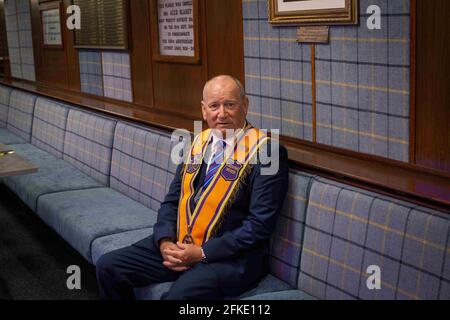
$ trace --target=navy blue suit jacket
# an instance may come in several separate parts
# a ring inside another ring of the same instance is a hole
[[[236,293],[237,287],[243,290],[268,272],[268,258],[270,237],[274,230],[277,218],[282,207],[288,188],[289,173],[287,152],[285,148],[280,145],[280,157],[278,174],[272,175],[261,175],[262,163],[254,165],[243,186],[237,194],[235,201],[225,216],[224,220],[215,237],[203,245],[203,249],[208,262],[217,274],[225,294],[230,293]],[[154,236],[155,246],[159,248],[159,241],[163,238],[170,238],[176,241],[177,229],[177,218],[182,176],[182,164],[177,171],[168,193],[158,213],[158,220],[154,227]],[[207,166],[204,162],[199,175],[194,183],[195,188],[202,186]]]

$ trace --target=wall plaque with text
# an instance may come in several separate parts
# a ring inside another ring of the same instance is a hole
[[[43,33],[44,41],[44,45],[62,45],[61,23],[60,18],[60,10],[58,7],[57,9],[53,9],[41,11],[42,19]]]
[[[153,55],[153,59],[157,61],[166,61],[182,63],[197,63],[199,60],[198,27],[198,0],[152,0],[152,5],[154,10],[151,10],[152,26],[152,42],[155,49]]]
[[[81,30],[75,30],[75,47],[80,48],[121,49],[119,50],[128,49],[127,20],[127,8],[128,4],[127,0],[74,0],[74,4],[80,6],[81,12]]]
[[[329,26],[306,26],[298,28],[298,42],[301,43],[319,43],[324,44],[329,42]]]
[[[159,0],[158,4],[159,43],[160,55],[181,56],[186,56],[195,57],[194,19],[193,14],[193,1],[173,0]]]

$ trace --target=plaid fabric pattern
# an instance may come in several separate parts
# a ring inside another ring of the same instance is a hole
[[[29,142],[31,141],[33,114],[35,106],[36,96],[24,92],[13,90],[10,96],[10,100],[9,109],[7,129],[13,133]]]
[[[326,45],[317,45],[315,58],[316,80],[316,118],[317,142],[323,144],[407,162],[409,158],[410,48],[410,0],[360,0],[361,20],[359,26],[331,27],[330,32],[330,43]],[[280,128],[283,135],[311,141],[313,136],[312,117],[312,92],[311,49],[309,45],[297,44],[297,27],[272,27],[267,20],[267,0],[243,0],[244,47],[245,65],[245,81],[251,104],[249,112],[249,120],[255,125],[262,128]],[[367,23],[369,16],[362,10],[373,4],[380,6],[383,13],[381,30],[368,30]]]
[[[75,110],[70,110],[68,115],[67,128],[65,139],[63,159],[69,162],[82,171],[106,186],[109,186],[109,177],[111,165],[111,161],[114,131],[116,122],[112,120],[92,114]]]
[[[360,8],[366,8],[372,4],[379,5],[383,13],[381,18],[382,30],[368,30],[367,25],[368,14],[362,14],[360,26],[352,28],[344,27],[333,27],[330,31],[330,45],[317,45],[316,56],[317,108],[317,136],[320,143],[407,162],[409,158],[409,94],[410,72],[410,0],[393,1],[383,0],[362,0]]]
[[[68,115],[69,111],[69,108],[60,104],[47,99],[37,98],[33,122],[32,141],[31,139],[32,144],[43,150],[47,151],[58,158],[62,158],[64,150],[64,141]]]
[[[11,89],[8,88],[3,86],[0,86],[0,128],[3,128],[7,126],[8,115],[9,107],[9,101],[10,97]]]
[[[129,53],[103,52],[102,55],[103,77],[104,89],[104,96],[125,101],[132,102],[132,93],[130,61]]]
[[[99,51],[80,50],[79,53],[80,77],[81,85],[81,92],[87,93],[99,96],[103,96],[103,73],[102,68],[101,55]]]
[[[176,170],[176,165],[171,161],[170,156],[173,144],[169,135],[160,132],[152,131],[130,125],[125,123],[119,122],[116,129],[114,140],[114,146],[112,159],[111,178],[111,187],[150,208],[156,211],[158,210],[168,191]]]
[[[448,236],[446,248],[447,248],[445,255],[445,262],[443,270],[443,278],[449,281],[450,277],[450,254],[449,250],[450,246],[450,236]],[[449,299],[450,295],[450,282],[448,281],[442,281],[440,284],[440,297],[438,297],[442,300]]]
[[[249,121],[257,127],[267,129],[280,129],[282,134],[306,140],[312,141],[312,92],[311,51],[309,45],[297,45],[296,40],[296,28],[272,28],[267,20],[268,1],[262,0],[243,0],[244,48],[245,75],[246,89],[250,100]]]
[[[26,80],[35,81],[35,72],[33,48],[31,22],[30,5],[28,0],[6,0],[5,5],[6,24],[11,70],[13,77]]]
[[[312,186],[307,214],[299,284],[300,289],[321,299],[450,299],[448,288],[450,278],[445,266],[449,251],[448,247],[450,227],[450,218],[445,215],[386,197],[343,185],[324,179],[315,179]],[[381,271],[381,290],[370,290],[367,285],[370,276],[367,272],[369,266],[378,266]]]
[[[281,215],[278,218],[276,229],[272,237],[271,246],[271,273],[280,279],[288,283],[293,287],[297,287],[297,282],[299,273],[300,261],[303,239],[306,214],[307,202],[312,176],[296,171],[291,171],[289,181],[289,189]]]

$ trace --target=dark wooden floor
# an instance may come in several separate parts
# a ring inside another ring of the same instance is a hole
[[[95,268],[90,264],[51,229],[11,192],[4,185],[0,184],[0,300],[98,300],[98,294],[95,276]],[[81,290],[68,290],[66,283],[68,277],[67,268],[72,265],[78,265],[81,270]]]

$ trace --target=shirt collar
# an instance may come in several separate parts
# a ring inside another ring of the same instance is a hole
[[[235,136],[228,137],[224,140],[222,136],[218,135],[215,131],[213,131],[211,141],[213,147],[215,147],[216,144],[222,141],[223,141],[229,146],[233,145]]]
[[[217,134],[219,133],[215,130],[213,130],[212,133],[212,137],[210,141],[210,142],[214,148],[217,142],[223,141],[227,144],[228,148],[229,146],[233,146],[235,142],[234,139],[235,139],[235,135],[234,135],[230,137],[226,137],[228,138],[224,140],[222,136],[223,135]],[[243,131],[247,125],[247,121],[245,121],[244,125],[242,128]],[[237,131],[236,131],[234,132],[239,132]]]

